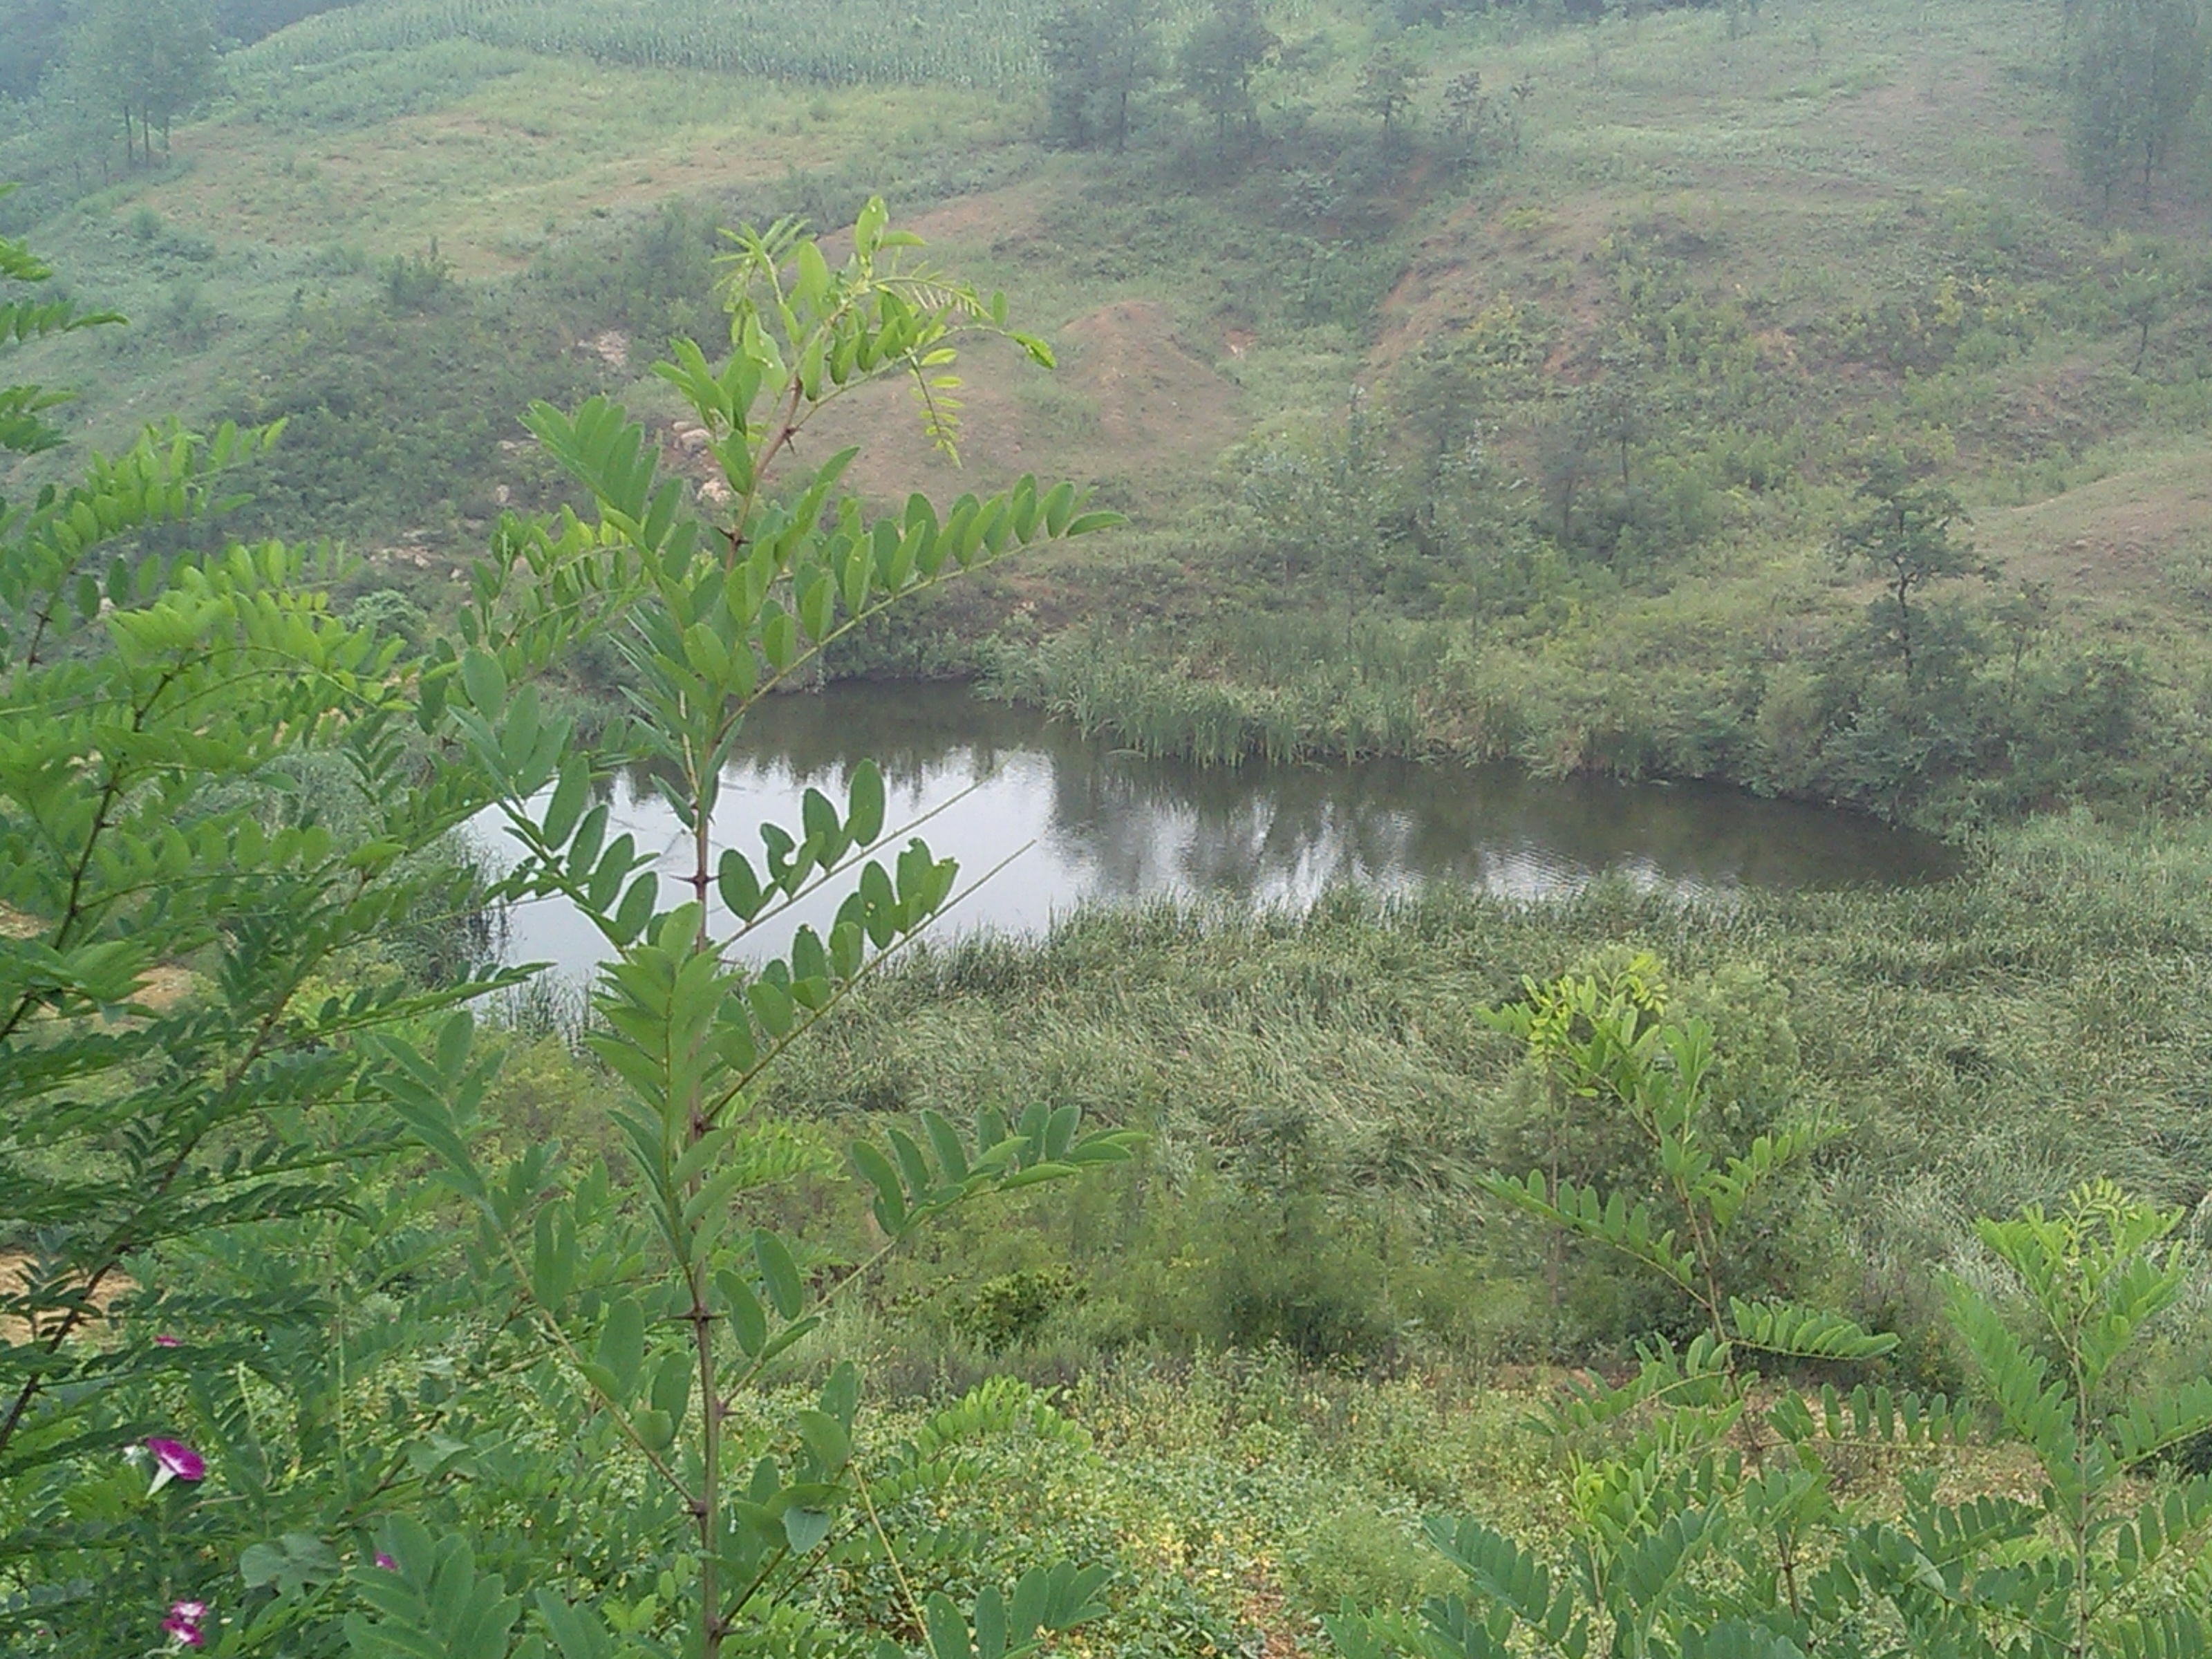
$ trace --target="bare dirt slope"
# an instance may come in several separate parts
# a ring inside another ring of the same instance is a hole
[[[1051,374],[1032,365],[1010,343],[992,339],[973,343],[963,355],[958,467],[934,449],[922,426],[921,404],[911,386],[884,383],[865,389],[818,418],[809,439],[817,457],[855,443],[864,451],[850,478],[868,497],[888,501],[920,489],[933,494],[1000,488],[1026,471],[1094,483],[1166,479],[1204,471],[1245,428],[1238,390],[1177,337],[1167,308],[1148,301],[1118,301],[1073,319],[1058,331],[1054,343],[1061,366]]]

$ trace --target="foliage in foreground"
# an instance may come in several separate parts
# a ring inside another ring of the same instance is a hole
[[[2170,1238],[2183,1218],[2101,1182],[2079,1189],[2055,1215],[2033,1206],[2012,1222],[1983,1222],[1979,1237],[2004,1271],[2000,1294],[1954,1279],[1952,1320],[1995,1407],[2002,1436],[2033,1458],[2034,1495],[1946,1492],[1942,1462],[1974,1425],[1966,1407],[1879,1388],[1802,1389],[1761,1377],[1759,1364],[1848,1364],[1882,1355],[1894,1342],[1817,1309],[1723,1297],[1726,1238],[1760,1188],[1817,1144],[1817,1130],[1790,1127],[1723,1161],[1710,1149],[1703,1121],[1711,1033],[1668,1021],[1634,971],[1539,984],[1500,1017],[1570,1091],[1614,1103],[1653,1144],[1662,1177],[1654,1195],[1577,1187],[1540,1171],[1485,1182],[1496,1195],[1677,1284],[1698,1303],[1704,1328],[1684,1346],[1653,1343],[1626,1383],[1588,1382],[1551,1410],[1545,1425],[1574,1460],[1571,1544],[1549,1562],[1477,1518],[1432,1522],[1429,1534],[1465,1585],[1428,1603],[1418,1621],[1344,1611],[1328,1626],[1346,1659],[1498,1659],[1528,1651],[1709,1659],[1802,1659],[1802,1656],[2180,1656],[2201,1651],[2212,1629],[2212,1474],[2170,1475],[2160,1462],[2212,1425],[2212,1379],[2152,1394],[2131,1385],[2126,1364],[2150,1324],[2180,1299],[2192,1266]],[[1919,1455],[1895,1514],[1838,1497],[1831,1462],[1857,1441],[1905,1445]]]
[[[335,619],[302,552],[274,544],[173,558],[133,550],[134,533],[207,513],[224,472],[276,435],[225,428],[210,435],[157,430],[67,489],[0,507],[0,608],[6,632],[0,750],[0,1097],[8,1105],[0,1167],[0,1447],[2,1628],[15,1651],[122,1603],[150,1606],[172,1588],[175,1564],[226,1527],[118,1460],[189,1395],[201,1417],[236,1424],[258,1387],[286,1371],[277,1352],[317,1320],[313,1285],[264,1282],[261,1295],[177,1294],[143,1276],[165,1249],[214,1248],[239,1226],[343,1206],[349,1169],[394,1145],[394,1125],[376,1113],[386,1069],[361,1040],[457,1003],[505,977],[461,975],[434,987],[379,975],[345,996],[326,994],[332,962],[472,902],[465,881],[433,850],[483,799],[465,769],[427,775],[404,755],[408,714],[396,647]],[[21,298],[0,311],[0,338],[18,341],[107,319]],[[240,1502],[263,1508],[292,1481],[247,1437],[229,1468]],[[52,440],[38,416],[56,398],[23,386],[0,394],[10,448],[33,449]],[[236,1330],[212,1342],[113,1342],[96,1337],[125,1306],[147,1327]],[[4,244],[0,270],[20,283],[47,274],[18,245]],[[327,1455],[327,1425],[307,1431],[301,1450]]]
[[[7,1286],[0,1313],[0,1609],[15,1651],[124,1650],[161,1641],[228,1652],[489,1656],[815,1651],[841,1638],[798,1594],[829,1566],[885,1562],[902,1591],[872,1651],[1013,1655],[1093,1613],[1097,1571],[1025,1564],[1009,1589],[915,1591],[883,1516],[961,1477],[960,1440],[1056,1419],[1018,1389],[969,1401],[895,1447],[858,1437],[859,1373],[834,1363],[813,1404],[769,1424],[753,1407],[763,1373],[817,1328],[823,1276],[855,1283],[931,1218],[982,1192],[1029,1187],[1126,1156],[1127,1134],[1082,1135],[1073,1110],[981,1115],[972,1141],[937,1116],[852,1151],[881,1233],[873,1260],[836,1264],[804,1230],[768,1225],[763,1195],[826,1172],[814,1150],[756,1109],[760,1077],[951,898],[957,867],[914,839],[888,862],[864,857],[887,833],[881,776],[863,768],[843,810],[811,795],[799,835],[764,825],[762,864],[711,838],[721,769],[750,708],[834,639],[895,602],[1024,544],[1100,527],[1065,484],[872,520],[836,489],[851,451],[792,477],[794,440],[845,389],[890,375],[915,381],[933,437],[952,444],[955,337],[1006,325],[1006,305],[915,269],[874,203],[841,270],[792,226],[742,238],[728,262],[732,355],[719,365],[688,340],[662,368],[713,434],[733,507],[708,526],[644,453],[642,428],[605,402],[531,422],[597,502],[596,520],[506,521],[454,644],[422,656],[334,618],[302,556],[277,545],[173,558],[133,545],[132,533],[215,507],[209,481],[276,434],[155,433],[81,485],[0,513],[9,673],[0,809],[9,857],[0,1045]],[[474,1054],[468,1001],[521,975],[377,971],[397,936],[494,897],[558,894],[593,920],[610,949],[600,1056],[626,1091],[607,1115],[632,1154],[635,1198],[542,1142],[510,1157],[474,1144],[497,1057]],[[646,688],[621,747],[590,752],[542,709],[535,682],[576,641],[611,631]],[[590,800],[597,778],[647,763],[694,833],[689,902],[663,909],[653,861]],[[732,938],[841,877],[854,888],[827,937],[804,929],[783,959],[738,968]],[[505,813],[526,855],[490,896],[440,844],[489,805]],[[0,397],[11,447],[47,444],[50,393],[20,386]],[[4,313],[10,340],[105,320],[23,301]],[[508,1525],[515,1491],[535,1486],[575,1504],[556,1529]],[[356,1380],[404,1353],[416,1386],[370,1400]],[[410,1194],[402,1163],[410,1135],[441,1172]],[[6,275],[34,284],[45,269],[8,243]],[[403,1318],[368,1322],[347,1301],[362,1291]],[[572,1459],[606,1479],[562,1480]]]
[[[510,571],[560,593],[605,558],[639,584],[622,646],[637,684],[627,752],[595,760],[509,683],[510,661],[473,644],[461,657],[457,720],[525,854],[503,890],[514,896],[564,896],[615,951],[595,1005],[605,1026],[592,1045],[622,1087],[609,1115],[630,1161],[638,1203],[611,1210],[602,1166],[566,1168],[542,1145],[489,1166],[468,1146],[476,1085],[423,1066],[397,1103],[476,1224],[475,1279],[520,1311],[547,1358],[580,1376],[595,1432],[642,1462],[648,1515],[690,1535],[668,1559],[682,1601],[680,1649],[702,1656],[820,1641],[797,1593],[830,1564],[895,1549],[876,1512],[955,1478],[955,1467],[915,1449],[875,1449],[855,1438],[860,1377],[850,1363],[834,1367],[787,1452],[726,1433],[735,1401],[820,1323],[819,1303],[858,1281],[934,1215],[984,1193],[1018,1189],[1126,1156],[1126,1134],[1079,1137],[1079,1114],[1035,1108],[1012,1123],[986,1108],[969,1141],[939,1115],[850,1154],[872,1193],[878,1249],[813,1289],[830,1263],[773,1227],[734,1228],[737,1213],[810,1170],[785,1127],[757,1109],[763,1075],[951,898],[957,867],[912,840],[890,864],[861,856],[885,836],[885,790],[872,766],[856,772],[846,810],[811,792],[799,836],[767,825],[761,865],[714,836],[724,769],[748,711],[833,641],[896,601],[1028,542],[1097,528],[1069,486],[958,502],[942,523],[925,501],[873,523],[834,491],[853,452],[785,477],[808,420],[846,388],[898,374],[915,381],[933,435],[950,447],[956,427],[951,339],[975,326],[1005,329],[1006,306],[901,264],[880,202],[863,213],[842,270],[789,226],[742,239],[728,262],[733,354],[719,369],[689,340],[660,368],[711,435],[732,506],[725,524],[686,518],[678,481],[655,482],[640,427],[597,401],[569,417],[540,405],[531,422],[550,450],[592,493],[600,523],[510,533],[508,568],[482,572],[465,639],[495,635]],[[485,1615],[457,1589],[473,1571],[463,1540],[395,1533],[396,1579],[372,1583],[377,1617],[348,1619],[354,1650],[392,1658],[463,1644]],[[902,1613],[938,1657],[1026,1652],[1036,1634],[1091,1617],[1097,1573],[1036,1568],[1004,1595],[987,1585],[968,1615],[942,1594],[905,1593]],[[650,763],[689,842],[688,902],[659,910],[659,878],[627,836],[607,841],[608,804],[590,805],[595,770],[631,758]],[[756,967],[736,965],[746,934],[832,881],[853,888],[826,936],[802,927],[787,952]],[[538,1583],[537,1613],[566,1659],[659,1648],[617,1645],[601,1614]],[[492,1622],[513,1629],[524,1605],[509,1598]]]

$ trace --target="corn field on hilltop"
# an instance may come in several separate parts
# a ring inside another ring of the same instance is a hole
[[[828,0],[804,5],[757,0],[384,0],[321,13],[240,53],[236,66],[246,75],[324,67],[364,52],[404,51],[455,39],[544,54],[572,54],[609,64],[711,71],[834,85],[894,82],[994,88],[1016,87],[1039,73],[1038,34],[1049,0]]]

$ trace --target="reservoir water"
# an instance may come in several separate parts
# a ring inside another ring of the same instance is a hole
[[[981,928],[1036,933],[1085,901],[1127,902],[1163,896],[1299,906],[1334,883],[1392,890],[1443,880],[1522,899],[1569,894],[1604,872],[1689,897],[1715,897],[1741,889],[1919,884],[1944,878],[1954,865],[1942,844],[1849,813],[1709,786],[1536,779],[1516,769],[1376,762],[1352,765],[1210,769],[1122,752],[1024,711],[976,701],[958,685],[843,684],[820,695],[776,698],[752,715],[716,817],[716,846],[737,846],[762,867],[757,823],[772,820],[796,831],[802,792],[817,787],[842,807],[852,767],[872,756],[889,785],[888,830],[934,811],[921,832],[936,854],[960,860],[962,899],[939,926],[940,938]],[[599,936],[560,900],[514,906],[507,918],[504,957],[587,975],[603,951]],[[609,838],[624,830],[662,857],[664,903],[673,876],[690,868],[687,842],[672,812],[641,778],[617,781]],[[780,951],[802,921],[824,929],[848,888],[840,883],[749,938],[748,955]],[[479,838],[495,859],[507,839],[494,818],[479,823]]]

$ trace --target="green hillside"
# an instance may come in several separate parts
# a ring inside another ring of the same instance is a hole
[[[2212,1031],[2203,990],[2212,921],[2212,23],[2196,0],[0,0],[0,1649],[40,1659],[206,1650],[226,1659],[2181,1659],[2212,1650]],[[1712,780],[1948,833],[1919,885],[1672,891],[1608,876],[1554,899],[1327,890],[1306,908],[1086,908],[1035,937],[957,939],[956,869],[902,784],[857,760],[784,831],[732,822],[723,767],[761,701],[835,675],[963,679],[1102,738],[1092,788],[1128,781],[1109,749],[1236,766],[1509,761],[1541,775]],[[587,987],[496,961],[518,906],[564,904],[608,970]],[[843,907],[764,961],[763,927],[827,884]],[[963,382],[913,394],[957,337]],[[668,811],[666,849],[616,811]]]
[[[952,269],[1012,290],[1065,350],[1057,378],[984,377],[969,412],[968,472],[986,483],[1035,465],[1095,480],[1140,526],[1108,548],[1025,568],[1000,601],[882,647],[882,660],[988,668],[1008,692],[1090,712],[1146,748],[1510,755],[1544,769],[1708,775],[1946,823],[2077,798],[2186,802],[2211,775],[2197,731],[2206,503],[2189,483],[2207,411],[2203,147],[2191,137],[2140,200],[2105,206],[2067,160],[2063,21],[2043,3],[1670,11],[1552,28],[1513,14],[1415,27],[1309,2],[1270,13],[1279,50],[1253,81],[1255,124],[1216,132],[1164,76],[1139,93],[1126,154],[1045,149],[1036,19],[1017,8],[891,9],[848,0],[794,33],[790,13],[370,3],[309,19],[225,60],[228,95],[146,171],[68,204],[50,141],[25,135],[12,153],[76,284],[142,323],[51,371],[89,385],[82,430],[110,444],[148,407],[294,420],[254,522],[274,531],[339,526],[355,547],[451,568],[501,501],[537,499],[510,416],[529,396],[636,385],[662,337],[709,314],[714,228],[793,212],[832,227],[882,188]],[[1961,720],[1940,733],[1871,681],[1860,579],[1832,550],[1875,450],[1956,492],[1985,576],[1929,590]],[[844,416],[872,440],[863,483],[885,495],[949,480],[891,398]],[[1322,683],[1300,617],[1350,605],[1358,684]],[[1378,49],[1411,68],[1410,105],[1387,131],[1362,95]],[[1126,568],[1146,572],[1144,611],[1119,604]]]

